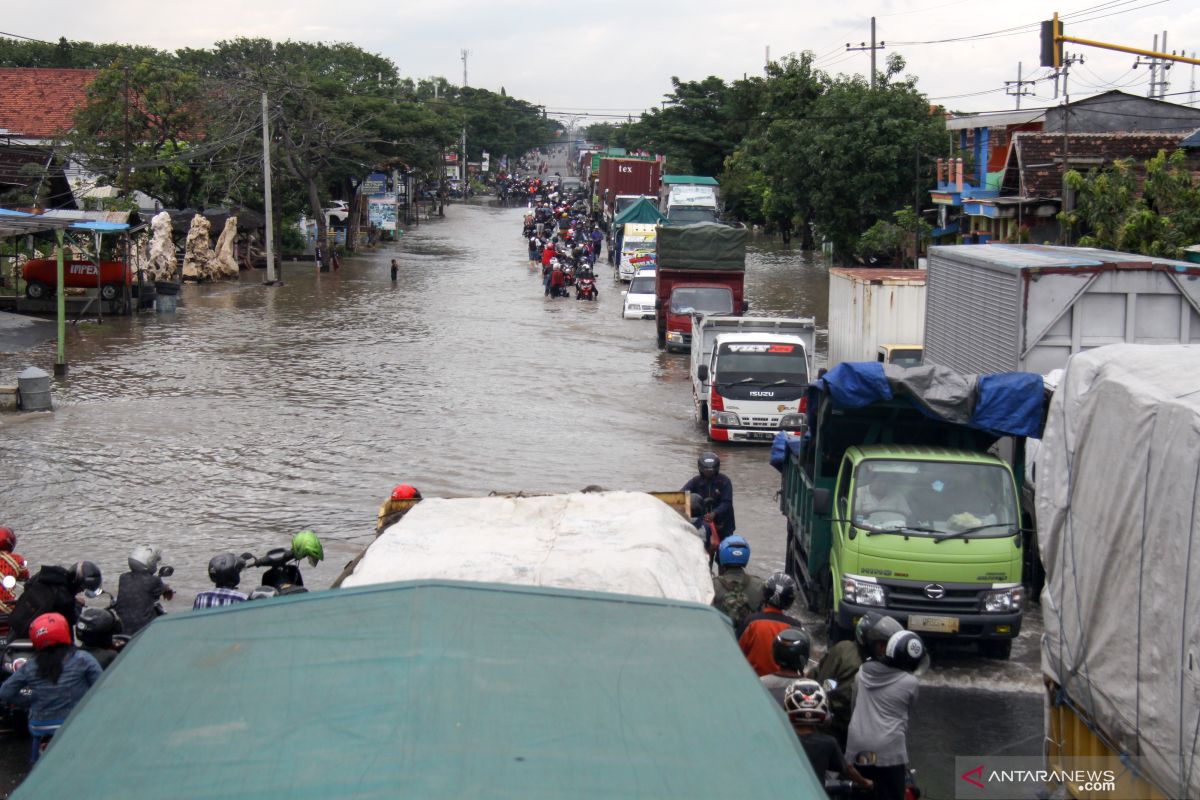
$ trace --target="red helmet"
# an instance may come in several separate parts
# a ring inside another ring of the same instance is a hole
[[[392,500],[398,500],[421,499],[421,494],[416,488],[408,484],[399,484],[392,490],[391,497]]]
[[[35,618],[30,625],[29,630],[30,638],[35,648],[39,650],[58,644],[73,644],[73,639],[70,627],[63,615],[56,613],[46,613]]]
[[[12,552],[16,546],[17,538],[12,529],[6,526],[0,526],[0,551],[8,552]]]

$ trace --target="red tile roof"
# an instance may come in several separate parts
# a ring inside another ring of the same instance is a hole
[[[86,101],[86,89],[96,77],[97,70],[89,69],[14,68],[0,68],[0,129],[6,129],[8,134],[24,138],[47,139],[66,133],[72,128],[74,112]]]

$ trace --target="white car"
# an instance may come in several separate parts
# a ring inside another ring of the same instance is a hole
[[[656,270],[644,269],[636,274],[631,281],[627,290],[622,292],[624,299],[622,316],[626,319],[646,319],[651,320],[656,318],[655,305],[657,297],[656,292]]]
[[[335,200],[330,207],[322,209],[327,219],[327,224],[332,225],[344,225],[349,215],[349,206],[348,202]]]

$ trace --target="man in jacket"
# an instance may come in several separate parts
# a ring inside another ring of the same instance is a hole
[[[780,668],[774,657],[774,643],[778,633],[788,627],[803,628],[803,622],[784,613],[794,602],[796,594],[796,582],[786,573],[776,572],[767,579],[763,588],[763,610],[747,617],[737,632],[739,646],[759,677],[778,672]]]
[[[10,639],[28,639],[30,623],[38,616],[48,613],[57,613],[62,615],[73,630],[78,617],[79,604],[76,599],[77,594],[86,589],[97,590],[100,586],[100,570],[90,562],[79,562],[69,569],[61,566],[50,565],[44,566],[26,582],[23,593],[14,606],[10,618]]]
[[[698,473],[683,486],[681,491],[698,495],[710,505],[710,510],[703,516],[707,520],[716,523],[719,538],[723,540],[735,532],[736,527],[733,504],[733,488],[730,479],[720,473],[720,459],[715,453],[705,452],[697,459]]]

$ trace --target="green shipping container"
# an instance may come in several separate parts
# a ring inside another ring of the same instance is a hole
[[[661,225],[658,230],[657,243],[657,264],[660,269],[686,269],[724,271],[745,271],[746,228],[737,228],[714,222],[703,222],[689,225]]]

